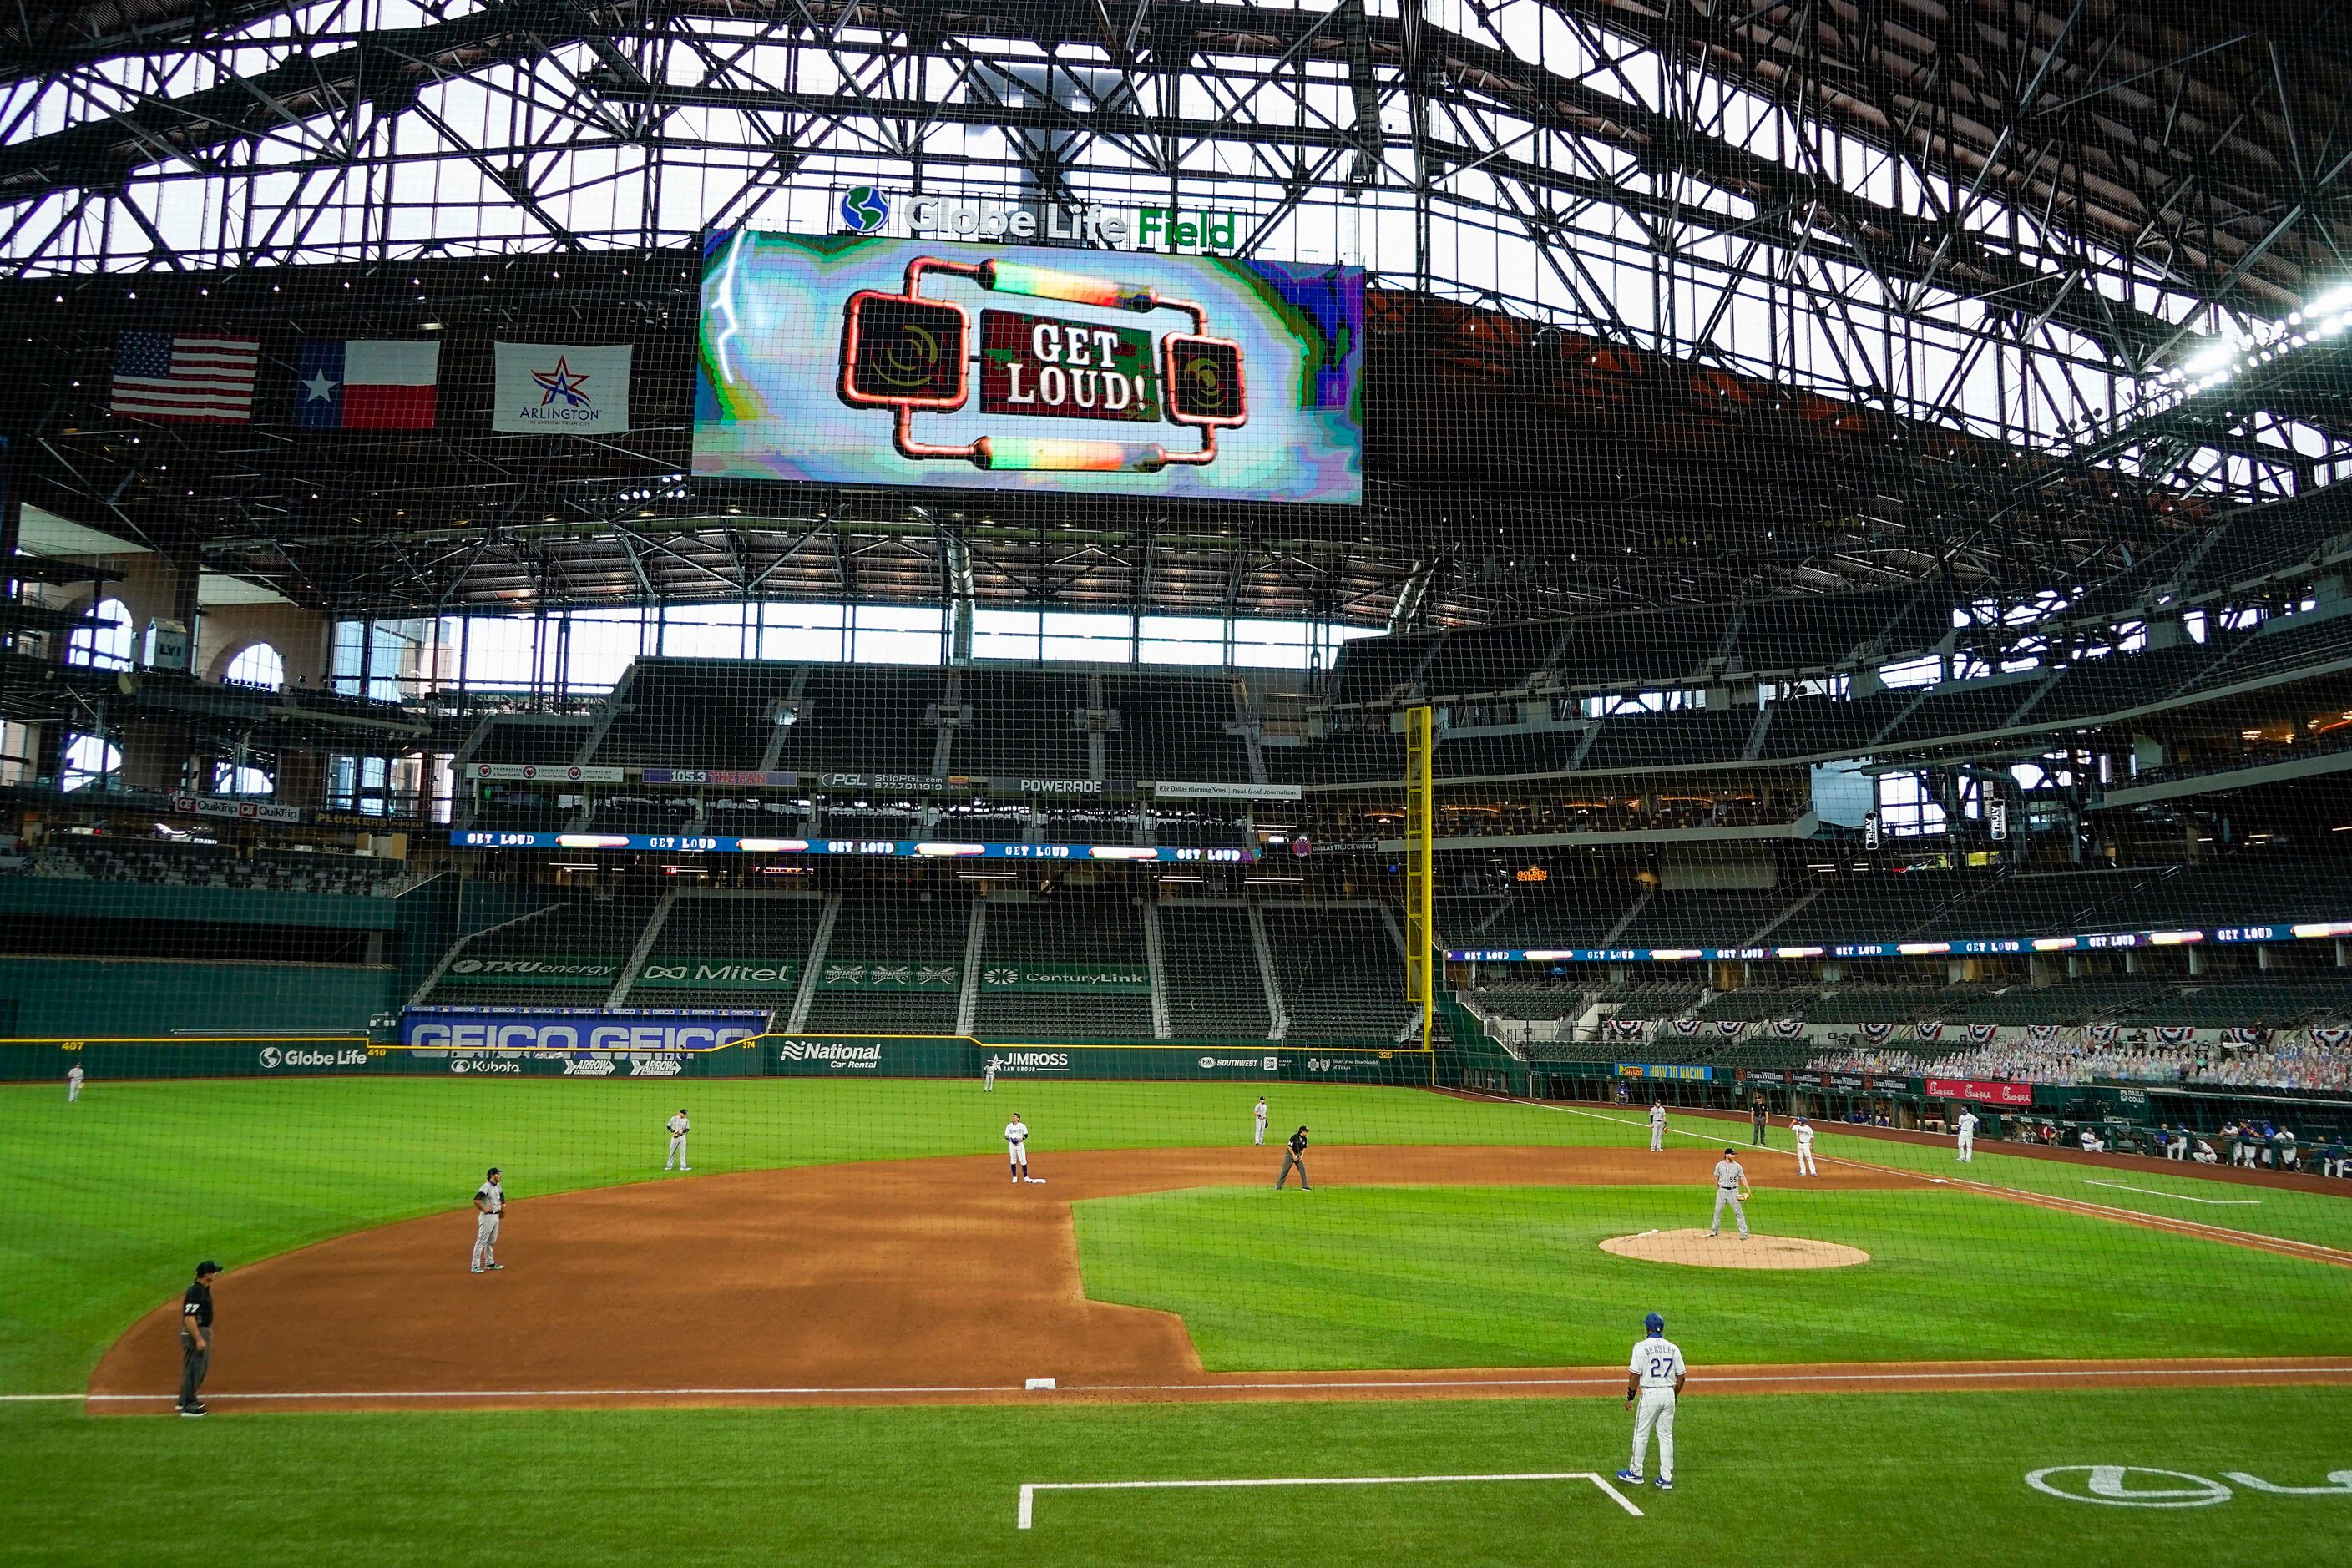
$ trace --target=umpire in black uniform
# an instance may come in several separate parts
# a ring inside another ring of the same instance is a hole
[[[1752,1143],[1757,1146],[1765,1146],[1767,1142],[1766,1131],[1769,1119],[1768,1106],[1764,1095],[1759,1092],[1753,1097],[1751,1109]]]
[[[194,1280],[184,1296],[181,1321],[183,1366],[177,1409],[182,1416],[204,1416],[208,1411],[198,1396],[209,1367],[215,1314],[211,1280],[221,1272],[221,1265],[207,1258],[197,1265]]]
[[[1283,1188],[1294,1167],[1301,1177],[1302,1190],[1311,1190],[1306,1162],[1306,1153],[1308,1144],[1307,1127],[1302,1124],[1286,1142],[1282,1166],[1276,1185],[1278,1190]]]

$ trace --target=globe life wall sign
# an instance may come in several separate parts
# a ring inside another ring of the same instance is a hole
[[[840,191],[834,211],[840,231],[856,235],[1026,243],[1062,243],[1094,248],[1211,255],[1232,254],[1238,248],[1243,231],[1239,215],[1232,211],[1150,206],[1125,208],[1095,204],[1027,205],[993,200],[913,195],[870,185],[854,185]]]

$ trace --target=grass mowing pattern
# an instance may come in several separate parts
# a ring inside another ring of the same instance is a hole
[[[2002,1152],[2002,1143],[1979,1139],[1973,1163],[1958,1163],[1950,1140],[1936,1145],[1838,1131],[1833,1123],[1822,1123],[1816,1145],[1816,1154],[1937,1177],[1980,1182],[2147,1214],[2352,1249],[2352,1183],[2345,1183],[2343,1195],[2280,1188],[2262,1188],[2197,1176],[2192,1163],[2175,1163],[2162,1174],[2116,1165],[2058,1161]],[[1775,1121],[1765,1152],[1752,1150],[1746,1123],[1688,1115],[1669,1117],[1675,1147],[1734,1145],[1754,1174],[1779,1177],[1793,1169],[1792,1139],[1785,1125]],[[1543,1106],[1537,1113],[1617,1131],[1593,1135],[1596,1142],[1647,1141],[1644,1110],[1596,1106]],[[2167,1193],[2204,1200],[2192,1203]]]
[[[990,1095],[971,1081],[802,1079],[674,1081],[315,1079],[95,1084],[71,1107],[56,1086],[0,1087],[0,1393],[79,1388],[99,1354],[138,1314],[179,1290],[200,1256],[236,1265],[367,1226],[467,1205],[487,1164],[502,1164],[513,1198],[661,1177],[667,1117],[683,1103],[694,1116],[692,1152],[698,1174],[835,1162],[1002,1152],[1001,1129],[1015,1109],[1026,1115],[1041,1171],[1057,1149],[1181,1146],[1245,1142],[1258,1084],[1004,1081]],[[1265,1085],[1279,1127],[1310,1123],[1319,1142],[1612,1144],[1631,1141],[1609,1125],[1395,1088]]]
[[[1208,1366],[1221,1371],[1608,1364],[1621,1360],[1645,1311],[1661,1310],[1695,1363],[2352,1354],[2351,1275],[2336,1267],[2008,1202],[1959,1190],[1760,1192],[1748,1208],[1755,1228],[1854,1245],[1873,1255],[1868,1265],[1827,1270],[1734,1272],[1622,1258],[1598,1249],[1605,1237],[1706,1224],[1711,1197],[1689,1188],[1332,1188],[1307,1194],[1215,1188],[1088,1201],[1076,1206],[1085,1276],[1092,1298],[1180,1313]]]
[[[664,1119],[681,1103],[693,1110],[698,1173],[852,1160],[996,1152],[1001,1125],[1016,1108],[1026,1115],[1042,1170],[1057,1149],[1199,1145],[1244,1140],[1257,1084],[1004,1081],[992,1095],[965,1082],[814,1079],[678,1082],[310,1079],[96,1084],[70,1108],[54,1085],[0,1087],[0,1393],[79,1388],[100,1351],[139,1313],[178,1289],[194,1258],[209,1253],[235,1264],[371,1226],[465,1205],[487,1163],[504,1164],[516,1197],[660,1177]],[[1305,1121],[1320,1143],[1644,1145],[1639,1112],[1597,1108],[1583,1111],[1462,1100],[1411,1089],[1268,1085],[1275,1136]],[[2352,1245],[2352,1198],[2262,1190],[2259,1208],[2187,1208],[2189,1216],[2305,1239]],[[2082,1170],[1997,1152],[1989,1144],[1971,1173],[1982,1179],[2166,1213],[2160,1200],[2084,1185]],[[1954,1168],[1948,1151],[1826,1132],[1822,1152],[1940,1173]],[[1677,1118],[1677,1135],[1744,1143],[1745,1130],[1705,1118]],[[2242,1197],[2248,1188],[2167,1175],[2146,1183]],[[1376,1267],[1411,1266],[1402,1247],[1368,1254]],[[1779,1174],[1787,1156],[1754,1156],[1758,1174]]]
[[[2276,1497],[2242,1489],[2223,1505],[2183,1511],[2103,1507],[2048,1498],[2023,1484],[2026,1471],[2051,1465],[2123,1464],[2314,1486],[2341,1452],[2314,1439],[2352,1425],[2352,1390],[2221,1390],[1687,1399],[1679,1415],[1677,1489],[1633,1493],[1647,1517],[1630,1519],[1584,1484],[1059,1495],[1041,1500],[1034,1531],[1013,1528],[1017,1486],[1034,1480],[1615,1469],[1624,1462],[1630,1424],[1614,1400],[1302,1405],[555,1413],[251,1416],[199,1423],[84,1418],[45,1407],[0,1408],[10,1483],[0,1490],[0,1563],[179,1568],[191,1555],[259,1568],[303,1568],[347,1553],[377,1568],[549,1563],[573,1568],[640,1568],[650,1560],[708,1568],[855,1563],[866,1568],[1050,1563],[1258,1568],[1268,1563],[1505,1564],[1548,1563],[1809,1568],[1826,1557],[1893,1568],[2007,1563],[2192,1562],[2208,1568],[2326,1560],[2352,1526],[2352,1497]]]

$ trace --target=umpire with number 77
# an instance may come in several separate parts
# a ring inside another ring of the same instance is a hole
[[[215,1308],[209,1282],[222,1271],[219,1263],[207,1258],[197,1265],[193,1282],[184,1295],[181,1320],[183,1366],[177,1405],[179,1415],[194,1417],[208,1414],[198,1394],[208,1371],[212,1345]]]

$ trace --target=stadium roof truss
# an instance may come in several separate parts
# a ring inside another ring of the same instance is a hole
[[[2239,8],[2085,0],[1358,0],[1295,5],[1178,0],[21,0],[0,23],[0,266],[26,278],[664,249],[729,225],[823,231],[847,184],[1047,202],[1211,205],[1242,211],[1249,253],[1363,264],[1382,287],[1478,307],[1733,378],[1807,391],[2030,459],[1950,470],[1953,449],[1881,465],[1878,486],[1974,523],[1882,554],[1869,503],[1811,520],[1843,531],[1780,586],[1833,586],[1940,571],[1998,584],[2010,521],[2062,489],[2200,491],[2227,502],[2294,494],[2352,462],[2341,339],[2320,369],[2281,362],[2202,396],[2151,400],[2158,373],[2283,318],[2352,274],[2352,28],[2336,0],[2279,0],[2249,24]],[[1128,529],[1118,539],[995,540],[903,514],[851,540],[825,515],[693,527],[626,528],[622,501],[674,482],[675,457],[618,453],[593,521],[613,542],[598,561],[653,595],[679,580],[842,594],[901,574],[938,597],[978,578],[1109,600],[1281,606],[1255,582],[1313,582],[1296,611],[1406,621],[1575,606],[1605,587],[1538,606],[1434,570],[1433,552],[1381,533],[1220,553],[1213,538]],[[300,563],[239,559],[311,603],[446,599],[446,564],[506,552],[532,595],[562,600],[566,517],[470,537],[395,537],[357,566],[413,580],[299,584]],[[2054,526],[2074,544],[2027,572],[2083,572],[2120,531],[2092,510]]]

